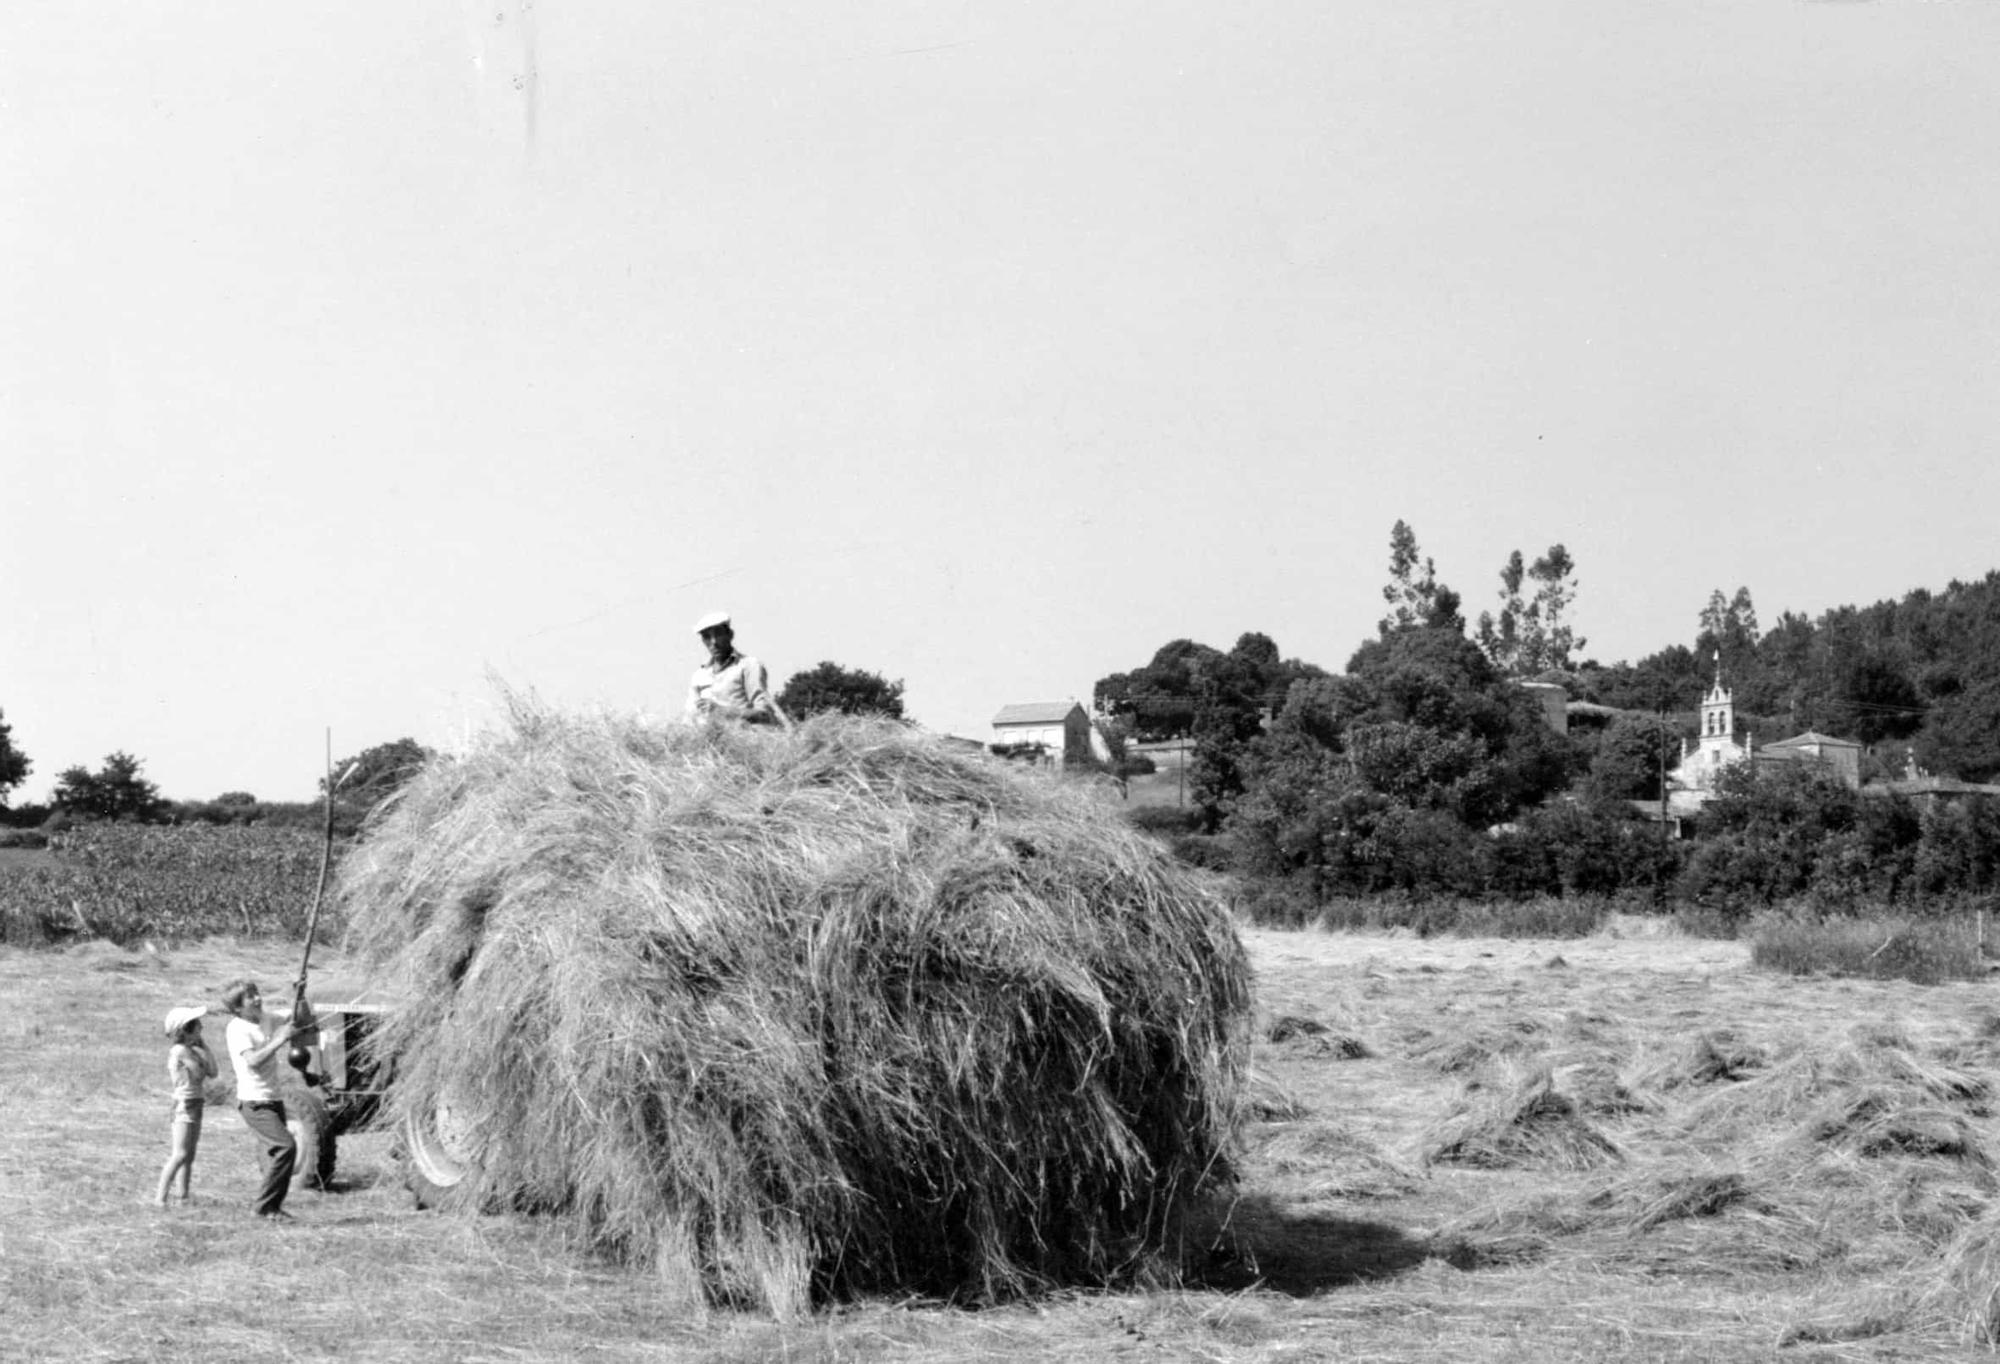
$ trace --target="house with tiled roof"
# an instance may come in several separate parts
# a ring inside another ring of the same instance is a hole
[[[1808,731],[1802,734],[1757,748],[1753,755],[1755,762],[1772,765],[1801,762],[1817,762],[1835,774],[1853,790],[1861,787],[1860,758],[1863,746],[1857,742]]]
[[[1087,714],[1080,703],[1072,701],[1019,703],[1003,706],[993,719],[991,744],[995,747],[1009,747],[1040,744],[1053,761],[1066,763],[1087,761],[1092,752],[1092,728]]]

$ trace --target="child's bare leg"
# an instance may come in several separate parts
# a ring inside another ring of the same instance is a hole
[[[177,1175],[180,1179],[183,1200],[187,1197],[187,1191],[194,1151],[194,1141],[190,1140],[192,1129],[190,1123],[177,1119],[172,1125],[172,1144],[170,1154],[161,1174],[155,1200],[162,1207],[168,1203],[170,1191]]]
[[[180,1172],[180,1198],[184,1203],[191,1199],[191,1177],[201,1134],[201,1123],[197,1121],[187,1125],[185,1159]]]
[[[185,1163],[182,1157],[177,1153],[168,1158],[161,1175],[156,1196],[156,1202],[163,1207],[168,1204],[170,1190],[176,1174],[184,1171]]]

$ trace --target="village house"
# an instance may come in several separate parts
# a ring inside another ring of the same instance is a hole
[[[1860,789],[1862,785],[1860,761],[1863,746],[1857,742],[1809,731],[1794,737],[1769,744],[1755,750],[1753,760],[1760,764],[1772,765],[1800,762],[1816,762],[1834,774],[1851,789]]]
[[[1067,764],[1087,761],[1093,754],[1094,731],[1083,705],[1074,700],[1004,705],[993,719],[991,745],[996,748],[1041,744],[1051,762]]]

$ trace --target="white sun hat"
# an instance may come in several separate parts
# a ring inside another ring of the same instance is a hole
[[[188,1023],[199,1021],[209,1012],[206,1006],[183,1005],[170,1009],[165,1016],[164,1025],[165,1035],[170,1038],[176,1036]]]

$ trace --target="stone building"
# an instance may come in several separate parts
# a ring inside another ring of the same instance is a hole
[[[1800,762],[1818,762],[1834,773],[1851,789],[1859,789],[1862,785],[1860,762],[1862,746],[1856,742],[1809,731],[1756,749],[1753,756],[1756,763],[1773,765]]]

